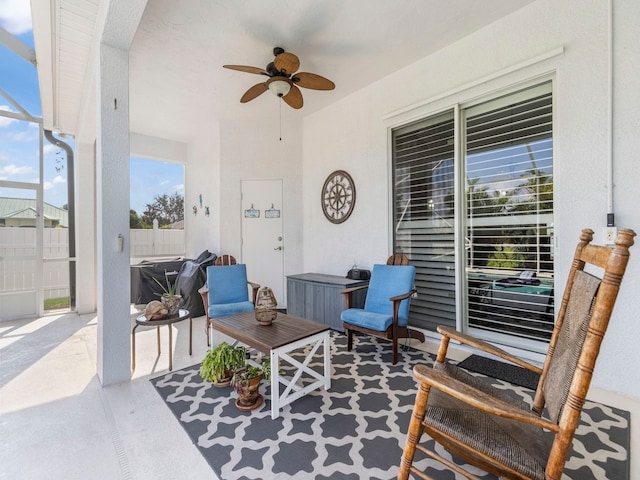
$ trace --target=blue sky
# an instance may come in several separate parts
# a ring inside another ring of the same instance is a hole
[[[0,180],[31,183],[38,183],[38,129],[36,124],[0,116]],[[163,194],[184,193],[184,169],[183,165],[138,158],[131,158],[131,208],[141,215],[147,203],[152,203],[155,197]],[[42,114],[36,68],[2,45],[0,45],[0,87],[15,101],[34,117],[41,117]],[[44,145],[44,167],[43,171],[44,201],[60,207],[68,203],[66,173],[67,164],[64,151],[48,143],[45,138]],[[34,44],[31,26],[30,4],[29,0],[0,0],[0,25],[32,48]],[[29,191],[6,188],[0,188],[0,196],[32,197]],[[6,97],[0,94],[0,110],[17,112]],[[74,147],[72,136],[61,139]]]

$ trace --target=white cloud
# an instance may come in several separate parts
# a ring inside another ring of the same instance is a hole
[[[17,121],[18,120],[9,117],[1,116],[0,117],[0,128],[5,127]],[[8,106],[6,105],[0,105],[0,110],[8,111],[11,112],[15,113],[15,111]]]
[[[59,148],[54,145],[49,143],[45,143],[43,147],[43,154],[46,155],[54,152]]]
[[[173,187],[176,193],[177,193],[184,196],[184,184],[177,184],[179,185],[174,185],[174,187]]]
[[[43,189],[46,190],[50,190],[54,189],[57,184],[62,184],[66,183],[66,181],[64,177],[60,176],[56,176],[50,181],[45,181],[43,184]]]
[[[2,128],[8,126],[13,123],[17,121],[17,120],[12,118],[1,116],[0,117],[0,128]]]
[[[33,173],[33,168],[29,166],[17,166],[13,164],[9,164],[0,168],[0,174],[3,178],[7,178],[18,175],[24,175]]]
[[[14,35],[19,35],[32,30],[32,23],[30,6],[30,2],[26,0],[0,0],[0,25]]]
[[[7,133],[6,137],[9,141],[14,142],[26,142],[37,141],[39,135],[37,130],[29,129],[25,129],[27,130],[11,132]]]

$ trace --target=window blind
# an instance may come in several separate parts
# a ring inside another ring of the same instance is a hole
[[[466,284],[468,299],[468,321],[470,327],[537,340],[549,338],[553,327],[553,257],[552,246],[553,224],[553,165],[551,84],[545,84],[532,89],[523,91],[464,110],[465,125],[466,229],[467,240],[466,259]]]
[[[394,177],[395,190],[394,215],[396,228],[394,234],[395,250],[406,254],[416,269],[416,287],[419,295],[411,303],[410,322],[414,325],[432,330],[439,324],[455,325],[455,286],[454,211],[455,207],[454,190],[454,128],[453,111],[441,115],[395,131],[393,135]]]
[[[462,108],[460,127],[455,127],[453,110],[393,130],[392,135],[394,198],[394,249],[406,254],[417,270],[416,277],[417,298],[412,300],[410,318],[411,325],[433,330],[440,324],[455,326],[459,315],[467,327],[497,334],[540,341],[548,340],[553,324],[553,156],[551,82],[543,84]],[[465,184],[457,199],[454,195],[454,170],[458,168]],[[456,252],[466,268],[460,282],[456,284]],[[464,251],[455,252],[455,234],[464,236]],[[454,218],[456,213],[464,220],[464,230],[456,232]],[[454,145],[458,137],[462,146],[461,158],[455,159]],[[462,297],[463,312],[456,312],[456,296]]]

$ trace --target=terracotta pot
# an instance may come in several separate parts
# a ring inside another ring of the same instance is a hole
[[[229,370],[225,370],[225,376],[224,378],[220,378],[216,381],[212,384],[216,387],[228,387],[231,383],[232,378],[232,374]]]
[[[232,381],[232,385],[238,396],[238,397],[235,403],[238,408],[242,410],[252,410],[258,408],[263,402],[264,398],[259,392],[259,388],[264,375],[260,375],[247,381],[243,380],[238,382]]]

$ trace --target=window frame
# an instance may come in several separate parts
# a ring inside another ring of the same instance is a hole
[[[555,76],[552,72],[512,84],[507,87],[488,90],[481,94],[472,95],[474,88],[467,91],[461,90],[455,93],[459,97],[467,95],[467,99],[457,98],[435,99],[433,106],[438,108],[428,109],[426,103],[411,113],[411,119],[405,114],[405,121],[398,121],[388,128],[389,147],[390,197],[389,206],[390,220],[389,237],[390,251],[394,251],[396,243],[395,184],[396,167],[394,153],[394,136],[396,131],[452,111],[454,119],[454,191],[456,206],[454,210],[455,286],[455,325],[458,330],[471,333],[481,338],[512,347],[538,353],[546,352],[548,341],[539,341],[531,339],[523,339],[495,332],[488,332],[468,326],[468,293],[466,289],[466,256],[464,250],[466,231],[466,201],[463,209],[458,205],[466,191],[466,183],[461,166],[465,161],[464,142],[466,133],[464,127],[464,112],[477,106],[522,91],[529,90],[525,95],[531,98],[531,89],[549,82],[552,112],[551,116],[552,126],[551,130],[552,140],[555,135],[555,107],[556,101]],[[555,260],[551,261],[555,271]],[[555,319],[555,310],[552,315]],[[464,235],[458,234],[465,231]],[[427,334],[432,332],[427,330]]]

